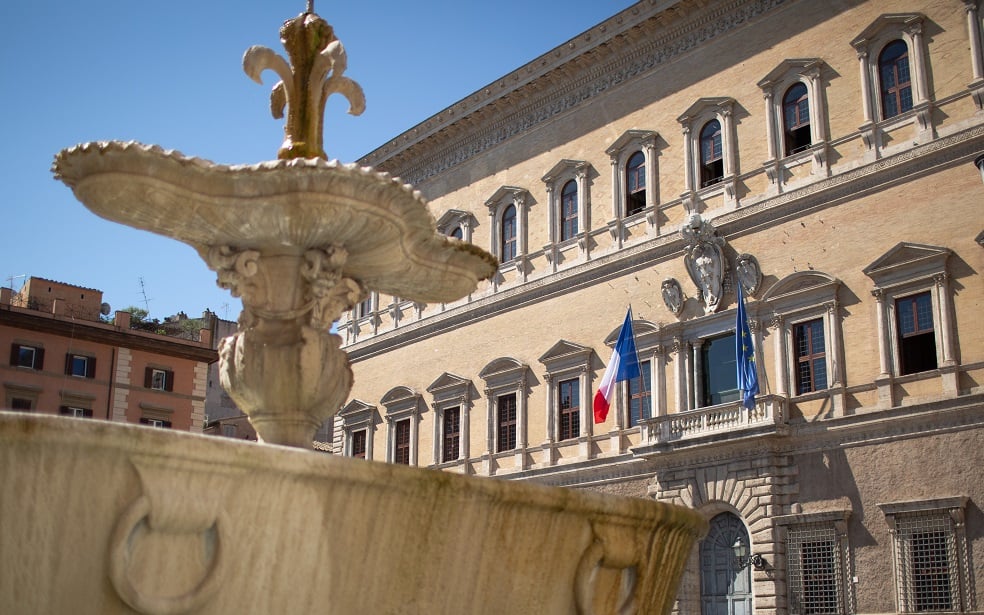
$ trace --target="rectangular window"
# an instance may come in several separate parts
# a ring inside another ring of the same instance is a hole
[[[930,291],[896,299],[896,309],[900,371],[902,375],[937,369],[937,363],[932,301]]]
[[[141,417],[139,420],[140,424],[158,428],[171,428],[171,421],[163,419],[146,417]]]
[[[17,397],[11,399],[11,409],[21,411],[29,411],[33,409],[33,405],[32,400],[24,398],[15,398]]]
[[[460,407],[446,408],[443,413],[443,433],[442,462],[450,462],[455,461],[459,458],[460,450]]]
[[[394,436],[394,449],[393,462],[399,464],[410,465],[410,459],[411,427],[410,419],[406,419],[401,421],[396,422],[394,427],[395,431]]]
[[[367,452],[367,430],[359,430],[351,433],[351,456],[357,458],[365,459]]]
[[[579,391],[579,380],[575,378],[558,383],[559,417],[559,423],[558,440],[576,439],[580,434]]]
[[[94,415],[92,409],[78,407],[66,406],[60,406],[60,414],[80,418],[90,418]]]
[[[158,368],[147,367],[145,370],[145,388],[162,391],[173,391],[173,383],[174,377],[172,371]]]
[[[791,615],[833,615],[844,612],[841,608],[841,559],[834,527],[824,524],[817,523],[791,527],[788,531],[788,562],[790,610]]]
[[[497,400],[497,452],[502,452],[515,449],[517,445],[517,400],[515,392],[510,394],[500,395]]]
[[[222,436],[230,438],[235,438],[237,431],[236,425],[232,424],[222,424]]]
[[[825,352],[824,324],[822,319],[817,319],[793,325],[793,332],[796,363],[796,394],[802,394],[827,388],[827,376]]]
[[[701,406],[709,406],[739,400],[740,394],[737,383],[737,365],[735,339],[735,333],[729,333],[724,335],[704,340],[700,347],[701,357],[703,393]]]
[[[43,348],[17,344],[12,344],[11,351],[10,365],[18,367],[22,367],[37,370],[43,370],[43,362],[44,352]]]
[[[959,586],[956,563],[957,557],[954,530],[951,517],[944,513],[926,513],[898,516],[896,530],[896,566],[901,611],[906,612],[931,612],[960,610],[959,596],[955,593]]]
[[[72,376],[86,378],[93,378],[95,369],[95,358],[68,353],[66,357],[65,374]]]
[[[641,420],[647,419],[652,417],[652,395],[650,361],[645,361],[640,363],[640,377],[629,380],[629,427],[638,425]]]

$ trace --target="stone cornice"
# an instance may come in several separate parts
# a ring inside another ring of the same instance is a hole
[[[6,308],[0,310],[0,324],[16,328],[61,336],[111,346],[128,348],[172,357],[210,363],[218,360],[217,351],[191,341],[121,328],[109,324],[61,319],[45,314]]]
[[[633,6],[444,110],[362,158],[358,163],[389,172],[412,184],[418,184],[554,117],[586,103],[609,90],[643,76],[712,39],[725,35],[781,4],[787,0],[734,0],[709,4],[685,1],[658,2],[651,0]]]
[[[517,286],[500,290],[438,314],[359,341],[344,348],[353,363],[481,320],[489,315],[501,313],[616,278],[682,254],[684,243],[679,234],[674,232],[642,242]],[[894,184],[912,176],[970,161],[984,145],[984,125],[972,128],[785,193],[728,212],[713,219],[719,235],[731,241],[734,237],[759,230],[764,225],[837,204]]]

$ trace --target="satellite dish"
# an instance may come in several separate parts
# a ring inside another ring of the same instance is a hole
[[[100,313],[104,316],[108,316],[111,312],[111,306],[109,303],[103,302],[100,307]]]

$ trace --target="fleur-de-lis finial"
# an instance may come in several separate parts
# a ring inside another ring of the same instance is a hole
[[[358,115],[364,111],[365,101],[362,89],[356,82],[343,75],[347,65],[347,56],[341,43],[334,35],[332,27],[313,11],[313,0],[308,0],[306,12],[284,23],[280,31],[281,41],[290,59],[290,63],[267,47],[253,46],[246,51],[243,58],[244,72],[257,83],[262,83],[260,76],[265,69],[273,70],[282,79],[274,85],[271,94],[271,113],[275,119],[283,118],[286,106],[285,140],[277,154],[280,159],[320,157],[327,158],[323,148],[323,118],[325,103],[329,95],[337,92],[349,99],[349,114]]]

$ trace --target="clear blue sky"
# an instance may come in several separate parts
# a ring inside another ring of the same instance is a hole
[[[282,139],[282,123],[269,115],[269,89],[277,79],[271,71],[263,73],[264,86],[256,85],[241,70],[242,53],[251,45],[263,45],[283,53],[278,34],[281,23],[305,10],[305,0],[170,0],[160,3],[129,0],[45,1],[3,0],[0,4],[0,55],[3,61],[0,149],[3,225],[0,283],[18,290],[27,274],[102,290],[113,309],[144,305],[141,278],[151,317],[161,318],[182,311],[193,317],[208,308],[229,319],[237,318],[241,303],[215,285],[215,277],[190,246],[104,220],[89,212],[49,171],[54,154],[81,141],[136,140],[222,163],[252,163],[273,159]],[[462,3],[445,0],[350,2],[315,0],[315,11],[333,25],[349,56],[348,74],[364,88],[368,110],[360,117],[349,116],[345,99],[332,96],[326,112],[325,147],[329,157],[351,162],[455,102],[634,3],[629,0],[506,0]]]

